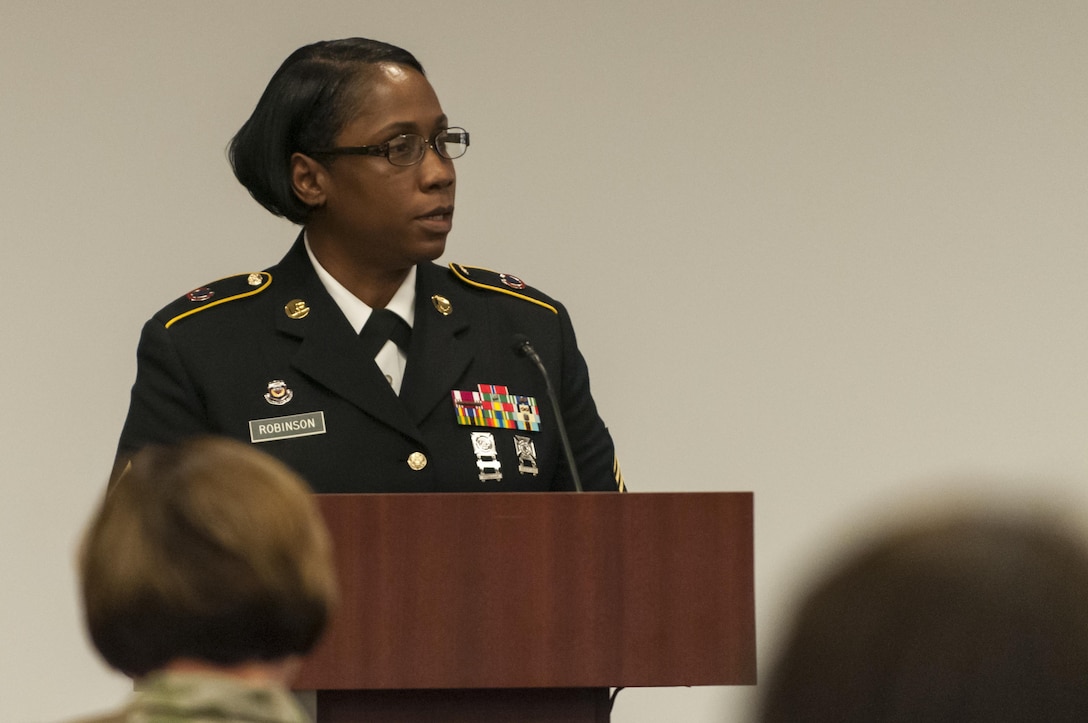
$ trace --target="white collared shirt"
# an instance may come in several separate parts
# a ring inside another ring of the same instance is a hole
[[[308,239],[304,236],[304,243],[307,254],[322,284],[341,310],[357,334],[361,331],[373,309],[349,291],[325,270],[312,252]],[[376,363],[391,385],[395,393],[399,394],[404,375],[407,357],[391,339],[384,345],[375,358]],[[414,327],[414,313],[416,268],[412,267],[407,276],[386,307],[405,320],[409,327]]]

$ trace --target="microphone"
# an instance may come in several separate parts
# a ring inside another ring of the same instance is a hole
[[[543,363],[528,337],[520,333],[514,335],[513,350],[521,356],[526,356],[535,364],[544,380],[547,392],[553,408],[560,436],[561,441],[574,484],[575,491],[583,492],[572,449],[566,431],[561,412],[560,406],[546,369]]]

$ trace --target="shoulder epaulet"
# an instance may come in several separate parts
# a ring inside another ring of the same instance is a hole
[[[247,274],[240,274],[220,279],[204,286],[194,289],[162,310],[157,316],[164,320],[167,329],[180,320],[217,306],[261,293],[271,285],[272,277],[269,272],[256,272]]]
[[[540,306],[558,314],[558,310],[550,303],[538,292],[516,276],[493,271],[486,268],[450,263],[449,268],[456,278],[468,285],[478,288],[509,295]]]

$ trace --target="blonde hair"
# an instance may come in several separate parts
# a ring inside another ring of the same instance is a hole
[[[111,487],[84,535],[79,564],[86,623],[94,644],[109,664],[130,675],[143,675],[183,656],[225,665],[255,659],[271,660],[308,651],[321,636],[337,594],[328,534],[307,485],[281,462],[240,442],[217,438],[199,438],[169,447],[147,447],[132,458],[131,465]]]

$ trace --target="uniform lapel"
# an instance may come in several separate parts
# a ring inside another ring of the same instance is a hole
[[[412,422],[405,407],[392,390],[373,360],[365,356],[359,339],[339,308],[325,290],[313,269],[300,238],[278,267],[272,268],[275,326],[281,333],[297,339],[298,345],[291,359],[291,365],[304,374],[381,422],[415,439],[420,437],[419,429]],[[301,299],[309,310],[303,318],[289,318],[284,307],[296,299]]]
[[[473,298],[453,283],[445,268],[430,262],[417,266],[416,314],[405,377],[400,396],[414,423],[419,424],[443,401],[450,403],[450,393],[465,373],[473,359],[473,347],[469,338],[470,320],[478,317]],[[448,305],[448,315],[440,311],[443,298]]]

